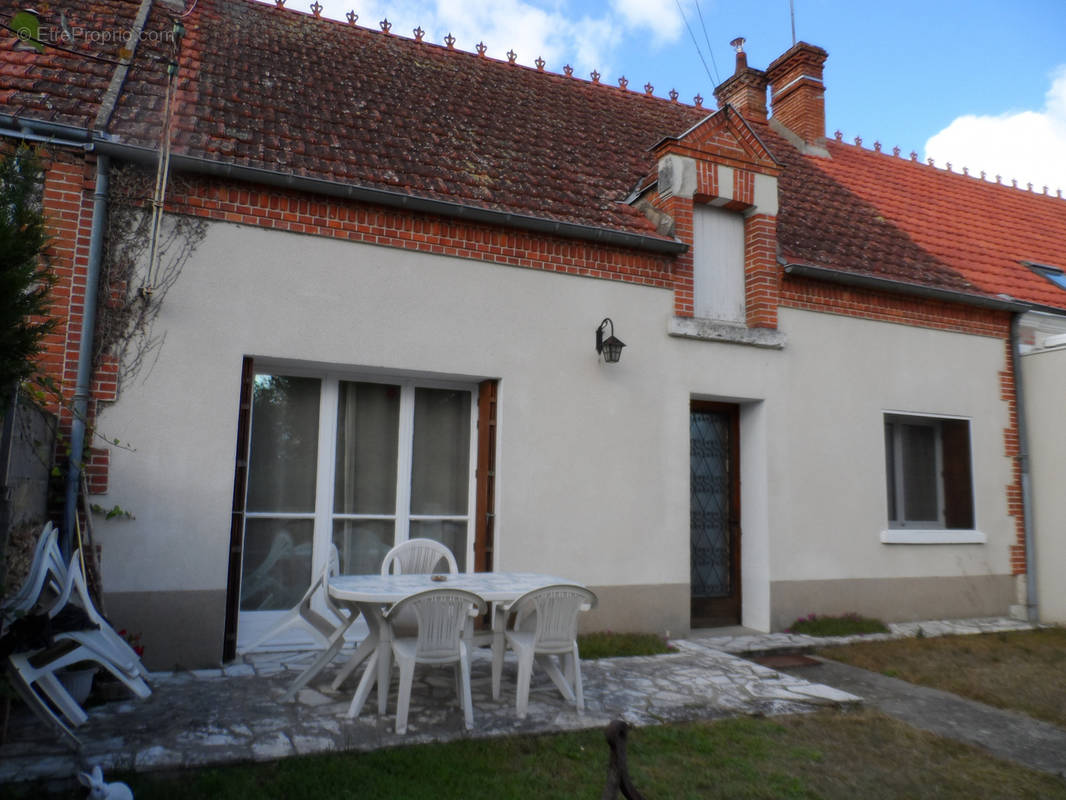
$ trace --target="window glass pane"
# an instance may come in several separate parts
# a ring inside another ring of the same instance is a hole
[[[894,424],[885,422],[884,429],[886,462],[888,520],[897,522],[895,464]]]
[[[247,498],[247,511],[312,512],[315,506],[320,381],[315,379],[270,375],[256,375],[254,384]]]
[[[271,519],[254,518],[246,520],[243,554],[243,565],[240,602],[240,611],[273,610],[286,610],[297,604],[310,585],[313,526],[313,520]]]
[[[934,521],[939,519],[937,478],[936,469],[936,430],[933,426],[901,424],[902,443],[904,506],[905,518],[909,521]]]
[[[394,540],[394,522],[390,520],[335,520],[333,530],[333,543],[337,548],[340,559],[340,570],[342,574],[378,574],[386,553],[392,548]]]
[[[469,480],[470,433],[470,391],[417,388],[415,398],[410,512],[419,515],[462,515],[467,513]]]
[[[361,514],[395,514],[395,502],[400,393],[400,387],[386,384],[340,382],[339,393],[334,498],[334,513]]]
[[[467,521],[437,520],[412,520],[410,524],[410,538],[427,538],[440,542],[449,548],[455,557],[460,572],[466,572],[466,543]]]

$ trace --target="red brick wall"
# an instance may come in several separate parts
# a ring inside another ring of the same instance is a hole
[[[435,254],[477,259],[500,264],[668,288],[672,286],[672,257],[616,247],[422,214],[259,187],[229,186],[215,180],[192,181],[190,191],[168,198],[168,209],[214,220],[260,226],[281,231],[316,235]]]
[[[1003,430],[1005,450],[1005,454],[1012,459],[1012,481],[1005,487],[1009,513],[1014,519],[1015,529],[1015,543],[1010,548],[1011,567],[1013,575],[1022,575],[1027,573],[1023,498],[1022,485],[1022,466],[1020,456],[1018,429],[1017,397],[1014,376],[1014,355],[1008,338],[1005,347],[1005,369],[1000,372],[1001,399],[1007,404],[1009,411],[1009,425]]]

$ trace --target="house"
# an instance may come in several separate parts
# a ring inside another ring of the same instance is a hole
[[[68,322],[44,358],[75,402],[83,313],[126,299],[155,314],[148,334],[161,343],[134,377],[104,353],[84,402],[102,438],[86,439],[83,457],[94,502],[133,513],[97,523],[108,610],[118,626],[143,632],[149,664],[198,666],[226,660],[301,595],[335,544],[346,572],[374,571],[388,546],[424,535],[449,543],[463,568],[558,572],[594,588],[601,602],[584,622],[591,629],[671,631],[725,623],[778,631],[802,614],[856,611],[892,620],[1015,614],[1066,620],[1066,599],[1046,576],[1064,568],[1061,413],[1066,367],[1066,205],[1060,196],[916,162],[918,157],[825,135],[825,50],[800,42],[760,71],[743,54],[709,106],[622,85],[501,61],[444,44],[246,0],[201,0],[175,25],[181,5],[163,0],[70,0],[65,21],[97,36],[41,50],[1,32],[0,132],[5,143],[37,142],[48,163],[43,198],[53,223],[56,313]],[[136,274],[86,302],[86,285],[132,237],[100,234],[121,202],[151,214],[151,184],[169,148],[163,231],[176,236],[167,256],[140,251]],[[612,335],[626,346],[613,364],[595,346]],[[161,295],[161,263],[181,266]],[[59,23],[42,13],[41,39]]]

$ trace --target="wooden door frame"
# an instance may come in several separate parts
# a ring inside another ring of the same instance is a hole
[[[730,455],[731,471],[730,503],[732,512],[730,521],[732,597],[716,604],[719,608],[698,612],[695,606],[695,598],[690,597],[690,627],[717,627],[740,624],[742,617],[741,548],[742,542],[740,476],[740,404],[692,399],[690,403],[690,425],[692,412],[722,413],[729,416]],[[690,548],[690,576],[691,572],[691,525],[689,542]],[[691,430],[690,426],[689,443],[691,448]],[[704,600],[704,604],[711,605],[710,601]]]

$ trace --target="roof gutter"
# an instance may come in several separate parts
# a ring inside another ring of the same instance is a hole
[[[1020,313],[1031,309],[1029,304],[1014,300],[971,294],[965,292],[922,285],[876,276],[855,273],[814,265],[789,263],[781,261],[786,274],[798,277],[805,277],[837,284],[884,291],[930,299],[938,300],[997,310]]]
[[[687,251],[687,245],[677,239],[665,239],[582,224],[558,221],[466,205],[457,202],[424,198],[399,192],[215,161],[193,156],[171,155],[171,168],[186,172],[266,185],[272,187],[312,193],[468,221],[500,226],[663,254],[675,255]],[[112,157],[144,164],[154,164],[159,156],[154,149],[105,140],[95,141],[95,149]]]

